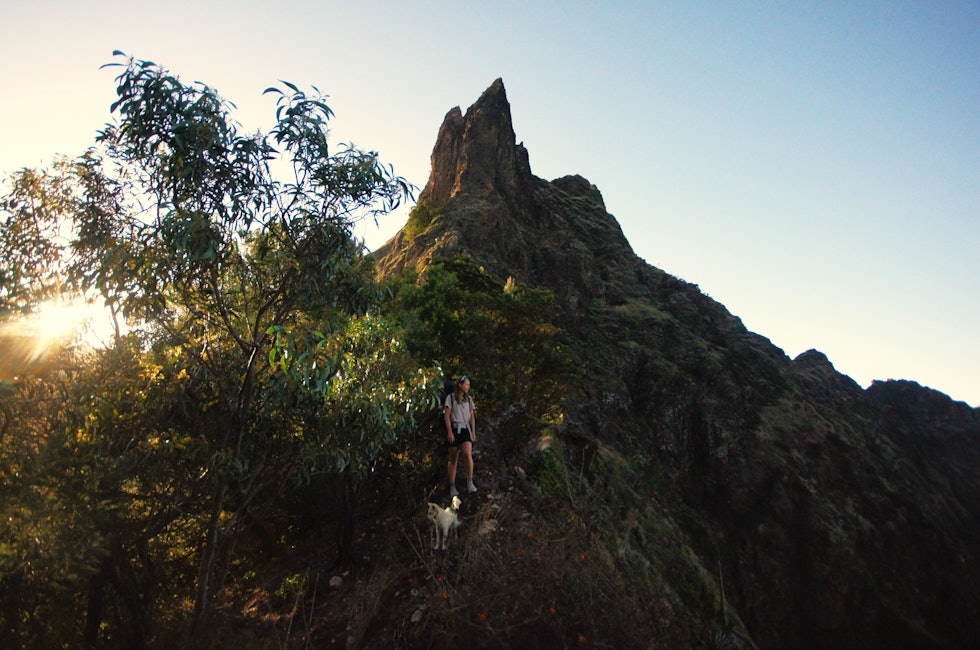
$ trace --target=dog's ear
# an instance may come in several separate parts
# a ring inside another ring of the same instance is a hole
[[[461,500],[457,495],[452,498],[452,502],[453,508],[458,509],[462,503]]]

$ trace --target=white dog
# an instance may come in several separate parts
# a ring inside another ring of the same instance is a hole
[[[454,496],[450,506],[445,508],[441,508],[435,503],[428,503],[428,517],[433,523],[433,542],[432,549],[439,549],[441,539],[441,549],[445,550],[447,542],[448,535],[451,529],[455,533],[455,528],[462,525],[458,518],[458,511],[461,504],[461,500],[458,496]]]

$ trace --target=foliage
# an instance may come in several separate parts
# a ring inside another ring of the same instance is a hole
[[[329,147],[327,123],[332,113],[316,89],[310,95],[289,83],[265,91],[276,98],[276,124],[269,134],[242,134],[232,118],[233,106],[204,84],[186,85],[155,63],[121,57],[114,115],[90,151],[50,172],[21,171],[0,204],[3,314],[28,310],[62,289],[96,294],[134,326],[131,335],[116,334],[115,349],[74,358],[71,366],[56,366],[51,375],[5,385],[2,449],[4,490],[1,580],[8,587],[32,583],[36,601],[3,604],[4,630],[15,630],[19,619],[52,620],[41,637],[128,646],[145,643],[161,602],[194,601],[193,624],[199,631],[235,560],[236,544],[260,510],[317,473],[348,474],[354,484],[369,472],[377,456],[413,425],[414,409],[426,402],[434,371],[421,368],[403,348],[398,328],[369,312],[378,298],[369,264],[351,233],[357,219],[376,218],[395,208],[413,189],[372,153],[347,145]],[[290,171],[286,181],[272,174],[281,167]],[[72,605],[61,618],[52,609]]]
[[[375,218],[396,206],[411,189],[370,153],[327,143],[330,110],[317,91],[311,96],[289,83],[266,91],[276,99],[276,126],[267,134],[244,135],[232,117],[234,107],[203,84],[186,85],[154,63],[126,59],[117,79],[116,121],[105,127],[92,150],[47,172],[23,171],[14,178],[0,215],[11,227],[2,240],[5,313],[29,311],[49,296],[66,291],[98,296],[132,327],[104,351],[70,348],[36,375],[1,385],[0,492],[0,643],[25,647],[78,646],[133,647],[186,642],[217,643],[205,624],[229,586],[251,584],[266,558],[329,529],[337,536],[332,562],[350,559],[359,504],[381,485],[404,510],[414,505],[414,492],[437,471],[432,442],[411,437],[418,415],[432,408],[443,370],[472,375],[482,412],[490,415],[515,404],[515,427],[498,433],[497,450],[523,446],[528,423],[559,423],[573,373],[553,294],[493,277],[467,257],[437,260],[420,276],[399,278],[383,293],[352,231],[356,219]],[[533,477],[555,501],[572,497],[579,484],[564,465],[563,447],[556,438],[553,451],[530,468]],[[297,565],[274,579],[268,590],[272,607],[297,608],[317,585],[321,573]],[[552,548],[555,570],[579,576],[578,549],[588,541],[585,528]],[[425,230],[440,214],[423,203],[410,216],[410,226]],[[584,573],[598,588],[583,594],[582,614],[613,587]],[[564,604],[559,583],[542,586],[530,581]],[[574,623],[560,623],[560,636],[574,640]],[[498,550],[485,549],[487,565],[503,562]],[[372,498],[371,508],[382,513],[386,499]],[[288,181],[275,178],[272,169],[288,169]],[[492,583],[507,593],[514,587],[505,580]],[[479,601],[494,616],[511,616]]]
[[[38,304],[57,295],[63,288],[64,279],[61,272],[64,244],[59,231],[65,213],[71,201],[70,185],[59,174],[25,169],[11,179],[11,188],[0,200],[0,315],[0,319],[7,319],[13,315],[28,313]]]
[[[549,291],[520,285],[511,279],[501,283],[466,257],[435,260],[420,277],[408,274],[395,283],[394,311],[406,328],[408,344],[419,358],[426,359],[455,374],[467,374],[475,378],[474,389],[491,409],[514,403],[527,404],[534,418],[554,421],[561,415],[558,406],[568,388],[571,375],[569,355],[562,330],[556,323],[558,311],[554,296]]]
[[[427,230],[432,223],[439,218],[442,210],[426,199],[417,203],[410,212],[406,223],[402,230],[403,235],[408,241],[412,241],[420,234]]]
[[[570,493],[570,480],[560,439],[553,435],[545,434],[538,440],[536,452],[530,459],[528,470],[536,485],[544,493],[560,498]]]
[[[282,371],[277,376],[278,388],[268,392],[268,400],[282,400],[278,409],[288,414],[292,424],[283,423],[282,428],[301,432],[305,451],[295,457],[306,460],[296,477],[307,479],[315,472],[351,472],[360,479],[369,473],[381,450],[395,444],[399,433],[413,427],[415,413],[428,407],[428,392],[436,381],[436,369],[418,369],[391,324],[372,314],[351,320],[342,337],[327,337],[319,331],[297,332],[278,327],[272,331],[278,336],[270,353],[270,364]]]

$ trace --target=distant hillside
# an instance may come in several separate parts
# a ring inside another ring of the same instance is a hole
[[[481,460],[497,472],[475,509],[485,526],[499,526],[491,505],[510,507],[511,532],[483,531],[502,549],[507,534],[525,536],[521,543],[536,553],[536,566],[511,558],[499,566],[467,566],[468,571],[489,571],[499,582],[486,585],[518,608],[526,599],[566,597],[593,612],[625,613],[621,637],[581,638],[597,646],[769,648],[971,648],[980,632],[980,412],[912,382],[877,382],[866,390],[836,371],[824,354],[812,350],[792,359],[696,288],[637,258],[595,185],[577,175],[546,181],[532,175],[527,152],[516,140],[503,82],[498,78],[464,114],[458,107],[447,113],[433,149],[431,175],[405,228],[376,253],[378,271],[390,277],[412,267],[421,272],[435,259],[467,256],[498,278],[550,290],[557,298],[580,376],[563,404],[564,419],[516,457]],[[425,647],[445,647],[468,640],[481,648],[526,638],[551,648],[576,641],[545,612],[538,624],[509,629],[504,614],[495,622],[446,632],[446,638]],[[567,500],[513,500],[521,491],[515,465],[540,487],[545,474],[567,480]],[[599,573],[583,572],[571,540],[590,543],[581,556],[604,557]],[[533,567],[562,576],[560,588],[540,586]],[[484,414],[492,431],[510,426],[503,414]],[[549,544],[529,542],[535,528],[550,531]],[[470,515],[470,536],[482,524]],[[486,551],[483,562],[502,556]]]

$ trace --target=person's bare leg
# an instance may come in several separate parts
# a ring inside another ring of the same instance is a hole
[[[455,485],[459,452],[459,447],[449,448],[449,458],[447,468],[449,482],[451,494],[456,494],[452,492]]]
[[[462,445],[460,450],[464,457],[464,467],[466,474],[468,491],[473,492],[477,491],[473,483],[474,463],[472,453],[472,443],[467,442]]]

